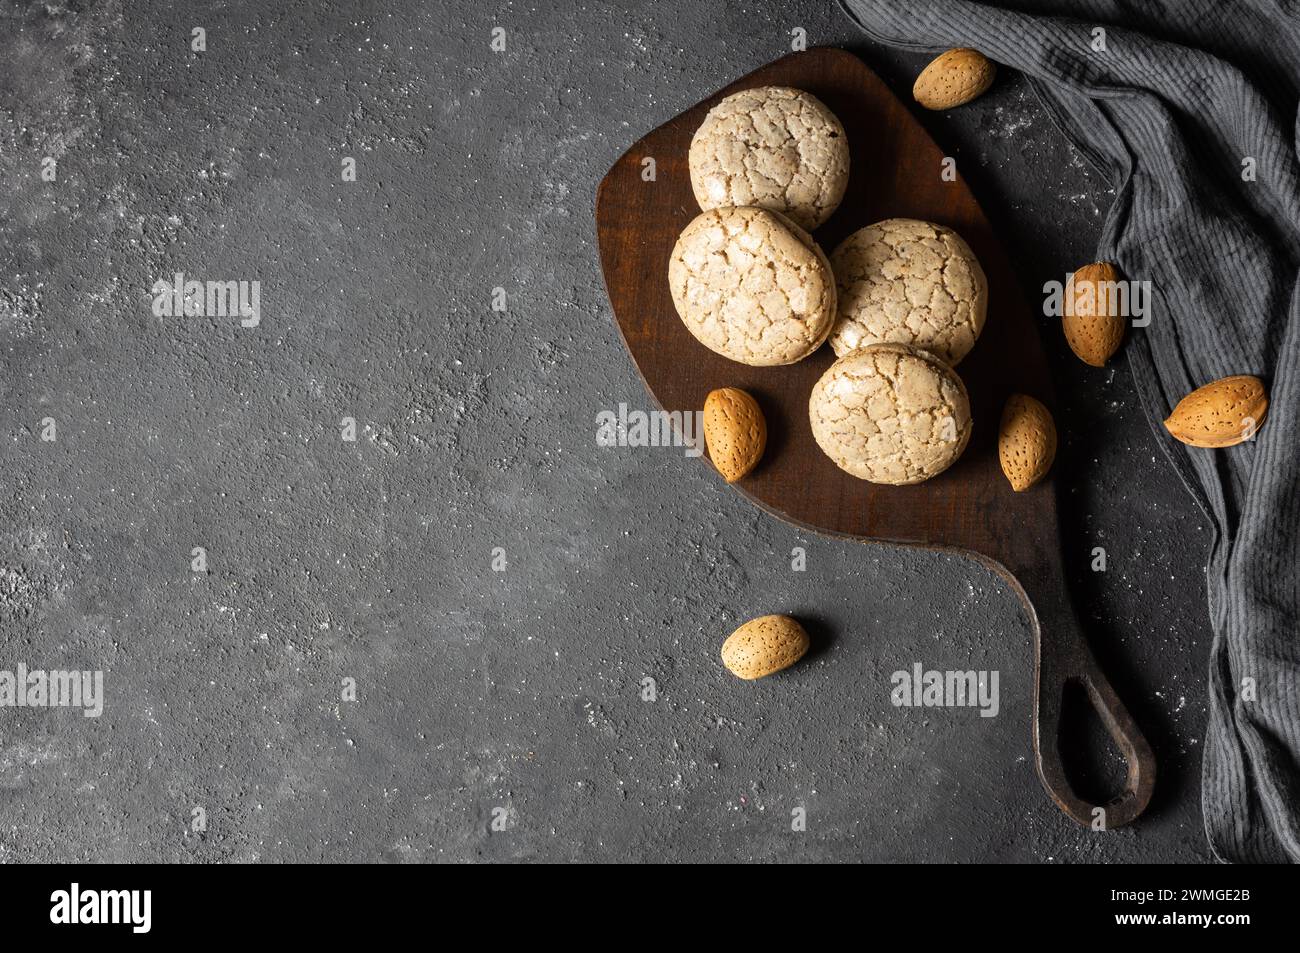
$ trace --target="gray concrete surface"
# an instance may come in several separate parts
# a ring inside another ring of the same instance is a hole
[[[0,0],[0,434],[0,667],[103,669],[108,703],[99,720],[68,710],[0,708],[0,861],[854,860],[1104,862],[1206,860],[1197,795],[1208,635],[1202,570],[1209,528],[1176,481],[1138,409],[1128,366],[1089,371],[1046,335],[1064,403],[1061,471],[1077,596],[1097,651],[1154,742],[1163,772],[1153,809],[1138,826],[1101,835],[1075,828],[1045,798],[1030,762],[1031,644],[1013,596],[988,572],[959,558],[812,537],[764,516],[677,450],[598,448],[593,434],[599,410],[649,403],[615,332],[597,267],[592,218],[595,183],[634,139],[726,82],[786,52],[795,26],[814,44],[847,44],[902,92],[924,59],[865,44],[831,3],[666,3],[624,11],[603,3],[231,2],[218,5],[112,0]],[[1019,76],[1005,75],[977,105],[924,121],[973,184],[1017,260],[1027,294],[1090,258],[1110,191],[1054,129]],[[738,621],[771,610],[805,617],[819,646],[800,668],[758,685],[740,684],[719,667],[716,648]],[[1001,671],[1001,715],[891,707],[889,673],[913,664]],[[155,318],[149,288],[179,270],[199,279],[261,281],[262,324],[247,330],[228,318]],[[1096,755],[1088,784],[1115,779],[1115,756]],[[1108,572],[1087,569],[1094,545],[1108,548]],[[357,182],[341,182],[341,157],[357,157]],[[790,571],[793,547],[807,548],[807,572]],[[190,571],[194,546],[208,550],[207,572]],[[207,52],[190,51],[191,28],[206,29]],[[342,417],[359,422],[356,443],[340,439]],[[492,27],[506,29],[506,52],[489,49]],[[491,311],[493,288],[505,288],[508,312]],[[341,700],[342,679],[356,679],[358,701]],[[57,160],[57,181],[41,181],[43,158]],[[641,700],[643,677],[656,679],[657,700]],[[790,830],[796,807],[807,809],[807,831]],[[57,421],[57,440],[40,439],[45,417]]]

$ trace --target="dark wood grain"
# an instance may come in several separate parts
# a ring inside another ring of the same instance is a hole
[[[756,396],[768,420],[769,444],[762,463],[735,488],[762,508],[802,527],[870,542],[884,541],[963,552],[1002,574],[1023,601],[1035,632],[1038,678],[1034,738],[1040,777],[1061,808],[1081,823],[1094,823],[1094,806],[1076,797],[1067,783],[1057,746],[1062,691],[1069,680],[1082,683],[1130,765],[1128,788],[1105,808],[1107,828],[1129,822],[1146,807],[1154,781],[1154,763],[1149,746],[1093,661],[1070,608],[1062,566],[1054,484],[1051,477],[1024,493],[1014,493],[999,469],[996,442],[1000,411],[1009,393],[1026,392],[1053,408],[1055,399],[1037,328],[1008,260],[978,203],[959,175],[953,182],[941,177],[943,154],[903,104],[860,60],[845,51],[824,48],[791,55],[746,76],[645,136],[622,156],[599,185],[596,226],[604,275],[615,317],[629,351],[656,402],[667,411],[699,410],[711,389],[738,386]],[[970,393],[975,428],[963,457],[942,475],[914,486],[894,487],[862,482],[839,469],[820,451],[812,436],[806,407],[813,385],[835,358],[829,347],[790,367],[756,368],[731,362],[696,342],[676,313],[667,284],[667,263],[678,234],[699,211],[690,186],[686,159],[691,138],[709,109],[726,94],[761,85],[789,85],[814,93],[843,121],[849,141],[853,166],[842,206],[814,235],[828,253],[853,230],[887,217],[912,217],[949,225],[967,240],[984,267],[990,287],[987,325],[972,353],[957,367]],[[647,157],[655,160],[654,180],[642,177]]]

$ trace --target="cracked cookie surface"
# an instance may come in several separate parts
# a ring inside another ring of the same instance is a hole
[[[830,257],[838,287],[838,316],[829,342],[838,357],[858,347],[879,343],[904,343],[927,349],[954,367],[972,349],[984,325],[988,298],[987,281],[980,264],[965,241],[951,229],[916,219],[888,219],[860,229],[843,241]]]
[[[875,483],[898,485],[919,483],[940,473],[958,459],[969,441],[972,425],[968,395],[958,374],[931,353],[909,345],[882,344],[860,348],[836,361],[814,386],[809,403],[811,429],[820,448],[842,469],[856,477]]]
[[[843,198],[849,175],[849,149],[842,124],[824,104],[807,92],[785,87],[761,87],[727,96],[710,111],[694,136],[688,153],[692,187],[700,207],[705,210],[728,206],[755,206],[782,212],[807,231],[817,228],[834,212]]]
[[[836,313],[836,292],[828,260],[808,234],[778,213],[756,208],[720,208],[701,213],[683,230],[673,250],[669,265],[669,284],[675,307],[691,334],[716,353],[740,363],[756,366],[791,364],[809,355],[827,339]]]

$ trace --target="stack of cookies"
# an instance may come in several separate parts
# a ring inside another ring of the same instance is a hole
[[[964,450],[972,428],[966,387],[953,369],[971,349],[984,325],[987,302],[986,277],[968,245],[951,229],[921,221],[891,218],[854,232],[827,258],[810,233],[831,217],[845,194],[851,161],[844,126],[824,104],[807,92],[783,87],[762,87],[730,95],[712,109],[693,138],[689,156],[691,183],[702,212],[680,234],[669,263],[669,284],[676,309],[693,337],[727,359],[754,366],[787,365],[805,359],[828,340],[838,359],[814,386],[809,405],[813,436],[824,452],[844,471],[874,483],[911,484],[931,478],[951,465]]]

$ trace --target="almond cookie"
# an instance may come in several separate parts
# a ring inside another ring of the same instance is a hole
[[[956,232],[943,226],[911,219],[888,219],[860,229],[843,241],[830,258],[838,286],[838,317],[829,342],[838,357],[860,346],[882,343],[908,343],[929,350],[954,367],[968,354],[985,324],[988,292],[986,278],[970,247]]]
[[[835,284],[828,261],[807,233],[779,214],[758,208],[719,208],[699,214],[680,235],[669,262],[669,284],[675,307],[689,331],[708,348],[734,361],[754,366],[789,365],[809,355],[825,341],[835,318]]]
[[[857,349],[836,361],[814,386],[809,404],[811,428],[819,447],[842,469],[856,477],[876,483],[898,485],[918,483],[941,473],[959,457],[969,441],[972,425],[968,395],[960,378],[950,367],[929,352],[909,345],[879,344]]]
[[[688,157],[693,192],[702,210],[728,206],[756,206],[784,213],[805,230],[817,228],[832,214],[843,198],[849,175],[849,151],[844,129],[833,113],[811,94],[785,87],[760,87],[728,96],[710,111],[693,138]]]

